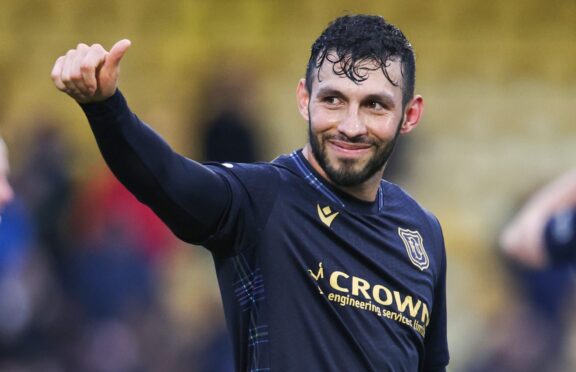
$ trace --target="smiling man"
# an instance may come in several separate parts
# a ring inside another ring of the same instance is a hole
[[[131,43],[121,39],[108,52],[99,45],[80,44],[56,61],[51,75],[56,86],[82,104],[103,156],[118,178],[144,203],[150,206],[182,240],[207,247],[214,257],[227,322],[231,334],[237,371],[444,371],[449,359],[446,336],[446,256],[439,222],[397,186],[381,179],[399,134],[407,134],[417,126],[423,109],[422,96],[414,95],[415,65],[412,47],[399,29],[377,16],[358,15],[336,18],[314,43],[305,76],[297,86],[298,109],[308,124],[309,142],[302,148],[268,163],[244,164],[200,164],[174,153],[162,139],[131,112],[117,86],[120,62]]]
[[[327,180],[363,200],[373,200],[378,189],[385,165],[393,150],[398,134],[410,132],[417,123],[423,108],[421,96],[410,97],[408,102],[403,102],[402,89],[399,85],[402,80],[402,66],[398,57],[383,61],[357,61],[355,76],[345,77],[346,61],[340,61],[334,51],[330,51],[317,64],[316,71],[312,71],[307,78],[300,81],[297,91],[300,112],[309,123],[309,142],[305,148],[305,156],[316,170]],[[381,68],[385,68],[386,76]]]

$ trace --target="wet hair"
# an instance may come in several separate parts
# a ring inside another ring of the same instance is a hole
[[[314,71],[319,80],[319,70],[325,61],[331,62],[334,73],[340,76],[345,76],[357,84],[367,79],[368,72],[381,69],[388,81],[395,86],[402,84],[403,98],[403,106],[407,104],[414,95],[415,75],[415,58],[413,49],[410,43],[401,31],[395,26],[389,23],[379,16],[365,15],[347,15],[338,18],[332,22],[328,26],[313,44],[311,50],[311,54],[306,71],[306,87],[308,92],[312,92],[312,82]],[[387,71],[390,61],[400,60],[403,82],[392,81]],[[375,63],[374,67],[366,62]]]

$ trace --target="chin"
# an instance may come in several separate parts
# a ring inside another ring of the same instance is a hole
[[[339,157],[329,163],[331,168],[339,172],[344,172],[354,174],[361,173],[364,168],[365,168],[367,163],[369,159],[363,159],[344,157]]]

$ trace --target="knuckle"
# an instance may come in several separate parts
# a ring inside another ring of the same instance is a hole
[[[101,44],[97,43],[91,45],[91,48],[99,51],[104,50],[103,46]]]
[[[80,70],[83,72],[89,72],[93,70],[93,65],[91,63],[87,62],[82,62],[80,66]]]
[[[69,84],[71,79],[70,80],[70,75],[66,73],[62,73],[61,77],[60,77],[62,82],[67,85]]]
[[[82,79],[82,76],[80,72],[74,72],[70,74],[70,80],[74,81],[78,81]]]

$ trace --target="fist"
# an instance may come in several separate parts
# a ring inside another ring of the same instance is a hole
[[[117,88],[120,69],[120,62],[131,44],[128,39],[119,40],[108,52],[99,44],[88,45],[81,43],[74,49],[69,50],[66,54],[57,59],[52,70],[51,77],[56,87],[81,103],[85,103],[102,101],[113,95]]]

